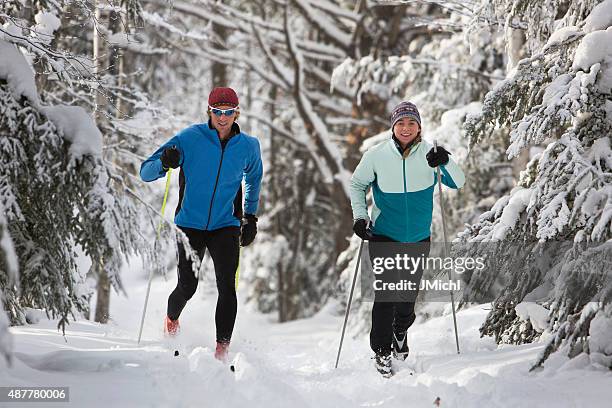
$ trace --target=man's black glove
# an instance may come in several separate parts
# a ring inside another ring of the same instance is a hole
[[[161,160],[163,169],[167,170],[170,168],[178,168],[180,161],[180,153],[176,146],[165,148],[161,156]]]
[[[363,240],[370,240],[371,236],[370,232],[368,230],[367,225],[367,221],[364,219],[358,219],[354,221],[353,228],[354,233]]]
[[[446,165],[449,161],[449,155],[452,154],[440,146],[437,146],[437,152],[434,152],[434,147],[426,154],[426,158],[429,166],[433,168],[437,167],[441,165]]]
[[[240,246],[247,246],[251,244],[255,238],[257,231],[257,222],[258,220],[256,216],[251,214],[245,214],[241,224]]]

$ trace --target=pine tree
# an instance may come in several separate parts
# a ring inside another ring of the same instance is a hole
[[[516,315],[515,305],[524,300],[535,301],[548,309],[548,328],[554,335],[535,365],[540,367],[550,354],[561,347],[571,356],[587,349],[590,322],[598,316],[609,316],[608,305],[612,298],[612,281],[609,276],[611,258],[612,218],[612,153],[609,136],[612,129],[612,62],[607,51],[600,51],[601,44],[611,44],[610,28],[612,22],[598,17],[612,8],[610,0],[593,7],[596,2],[494,2],[495,9],[509,12],[506,24],[513,23],[516,16],[527,28],[527,36],[532,54],[519,62],[514,70],[486,96],[481,113],[468,119],[465,128],[472,143],[485,143],[497,125],[512,128],[507,153],[510,159],[531,146],[546,146],[542,152],[534,156],[522,173],[517,187],[498,201],[461,235],[462,245],[455,249],[463,255],[494,254],[497,261],[489,269],[472,275],[469,284],[469,295],[475,297],[492,289],[495,283],[503,282],[503,288],[496,298],[493,309],[481,329],[482,334],[495,335],[497,341],[517,343],[534,340],[540,335]],[[540,28],[534,21],[548,22]]]
[[[0,276],[6,276],[7,280],[12,284],[17,280],[18,274],[18,264],[12,241],[7,229],[7,222],[5,216],[4,208],[0,204]],[[5,308],[0,309],[0,366],[4,365],[5,360],[9,365],[11,362],[12,339],[11,335],[8,331],[9,321],[5,313]],[[4,306],[3,294],[4,293],[0,292],[0,306]]]
[[[125,258],[136,252],[154,253],[145,240],[141,225],[135,202],[143,201],[133,189],[134,176],[130,174],[139,162],[134,141],[141,131],[134,120],[131,127],[115,118],[99,129],[84,108],[92,108],[92,90],[137,105],[146,106],[146,96],[125,86],[118,86],[114,78],[106,74],[94,76],[90,59],[78,53],[88,53],[87,42],[70,42],[66,38],[74,35],[64,31],[62,23],[69,25],[83,16],[85,21],[91,23],[92,13],[62,12],[72,7],[79,11],[89,11],[90,4],[82,2],[28,2],[22,5],[12,1],[3,3],[0,9],[0,38],[2,61],[0,65],[0,153],[2,172],[0,176],[0,202],[6,210],[7,230],[13,241],[21,273],[17,282],[4,271],[0,275],[0,284],[12,324],[25,323],[24,307],[43,308],[50,317],[59,317],[58,325],[63,328],[70,317],[88,311],[91,293],[75,263],[75,247],[80,246],[87,256],[106,273],[115,289],[121,290],[120,268]],[[103,144],[101,129],[112,143]],[[128,12],[134,9],[134,2],[127,2]],[[71,16],[71,21],[60,20],[58,16]],[[132,109],[133,114],[147,111]]]

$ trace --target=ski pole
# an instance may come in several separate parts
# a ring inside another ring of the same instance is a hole
[[[347,323],[350,309],[357,276],[359,266],[364,242],[362,238],[360,245],[354,271],[353,279],[345,314],[341,337],[339,347],[335,364],[335,368],[339,367],[338,366],[341,351]]]
[[[440,168],[439,166],[436,167],[437,177],[437,181],[439,188],[440,203],[440,207],[442,219],[443,232],[444,244],[444,255],[447,259],[449,252],[447,237],[447,229],[444,208],[444,200],[443,196],[441,179]],[[457,354],[460,354],[460,350],[458,337],[458,333],[454,300],[454,294],[451,288],[450,294],[455,335]],[[437,152],[437,142],[438,141],[434,140],[434,152]],[[449,281],[453,279],[449,268],[448,273]]]
[[[161,218],[158,225],[157,229],[156,238],[156,242],[159,240],[161,228],[163,223],[163,217],[165,212],[165,208],[170,184],[172,168],[169,168],[167,172],[165,190],[161,211]],[[143,312],[141,320],[140,328],[138,338],[138,345],[140,342],[143,328],[147,307],[150,290],[154,272],[153,268],[151,268],[147,288]]]
[[[240,275],[240,261],[242,249],[240,246],[239,253],[238,263],[235,276],[235,287],[236,293],[238,290],[239,281]]]

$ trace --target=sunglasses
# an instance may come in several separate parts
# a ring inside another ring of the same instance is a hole
[[[223,115],[229,116],[233,115],[236,111],[237,108],[226,109],[222,109],[214,108],[209,106],[210,111],[215,115],[218,117],[220,117]]]

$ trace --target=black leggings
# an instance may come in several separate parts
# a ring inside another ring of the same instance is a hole
[[[237,313],[237,300],[235,288],[235,278],[239,260],[239,243],[240,227],[227,227],[211,231],[207,231],[184,227],[179,227],[187,236],[191,246],[201,259],[207,247],[213,261],[218,292],[218,297],[215,316],[216,330],[216,338],[218,342],[230,342]],[[183,244],[178,239],[178,282],[176,287],[169,297],[168,302],[167,314],[170,319],[177,320],[187,302],[195,293],[198,282],[192,267],[192,260],[187,258]]]
[[[409,327],[413,324],[416,318],[414,310],[415,306],[415,302],[411,301],[390,301],[386,300],[380,301],[377,295],[375,295],[372,311],[372,325],[370,333],[370,344],[371,348],[375,353],[386,354],[391,352],[392,337],[394,332],[398,334],[406,332]],[[385,242],[395,242],[385,236],[374,236],[374,239],[369,241],[369,249],[371,259],[378,255],[384,247]],[[425,257],[429,255],[429,247],[430,237],[420,241],[426,243],[415,247],[407,246],[399,247],[398,253],[405,251],[412,256],[417,256],[422,252]],[[416,276],[417,283],[420,281],[423,271],[419,269]]]

